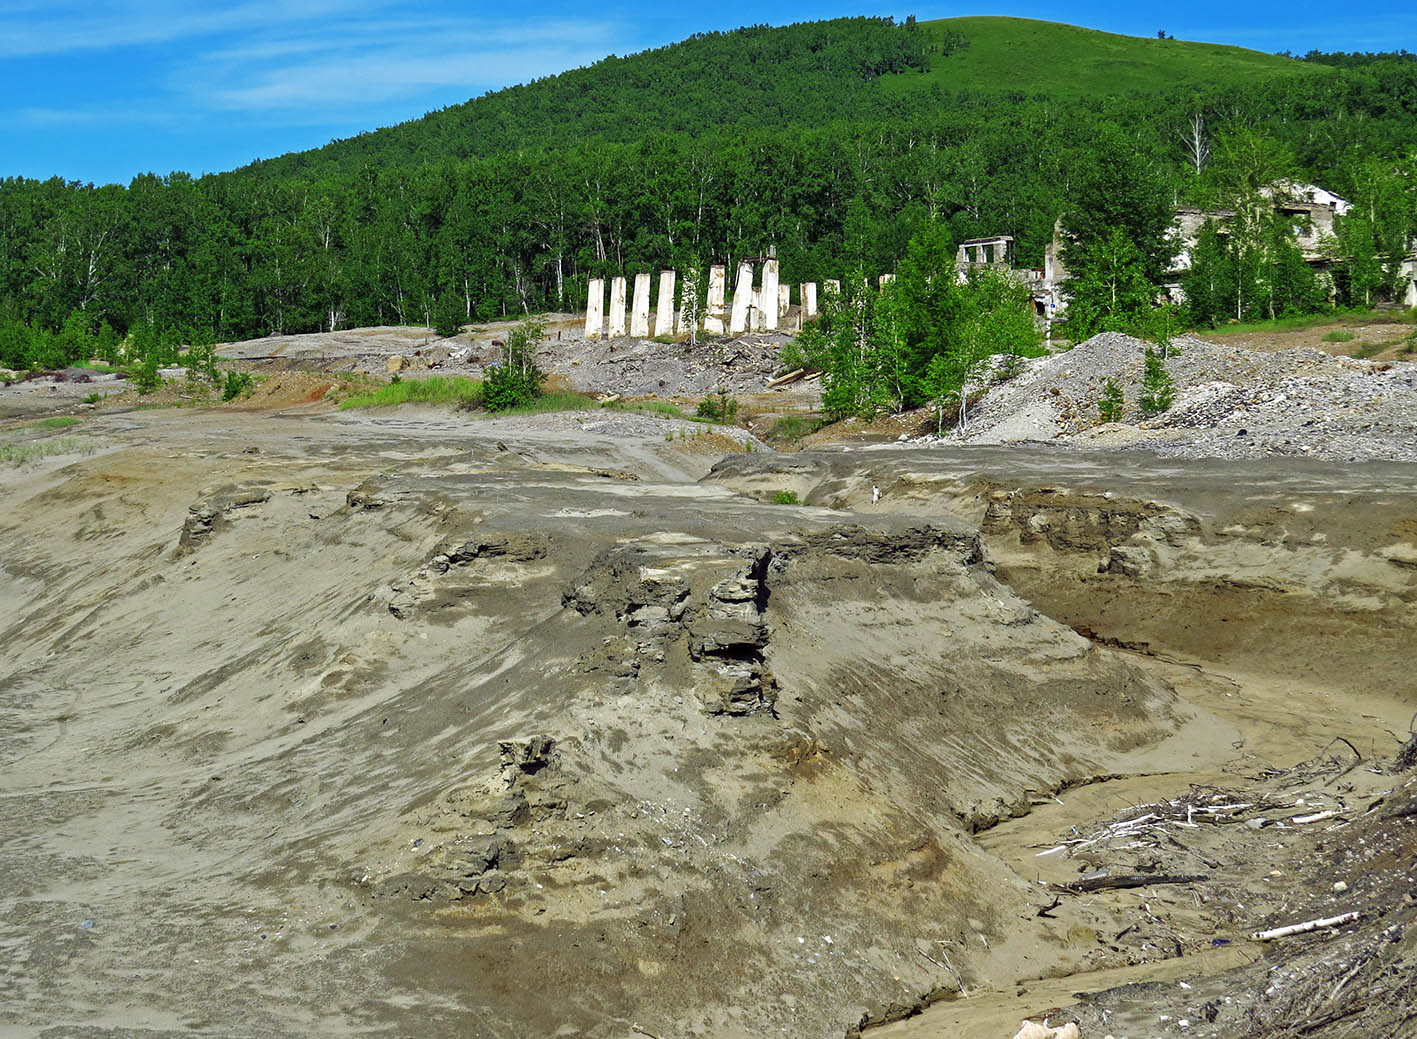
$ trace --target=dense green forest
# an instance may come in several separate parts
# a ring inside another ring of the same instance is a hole
[[[1342,302],[1372,297],[1417,228],[1417,63],[1402,55],[1266,59],[1278,72],[1260,76],[1253,52],[1235,51],[1237,76],[1219,76],[1226,48],[1206,48],[1201,66],[1211,84],[1093,97],[1024,96],[1002,72],[996,87],[950,92],[935,71],[971,52],[970,32],[880,19],[845,20],[704,36],[505,91],[387,130],[212,177],[143,175],[125,187],[14,179],[0,181],[0,364],[16,366],[67,357],[107,324],[110,338],[139,329],[144,342],[207,341],[385,323],[438,323],[583,306],[588,277],[732,261],[776,247],[785,281],[832,278],[858,267],[869,274],[894,269],[924,224],[953,241],[985,234],[1012,234],[1022,263],[1038,265],[1059,216],[1095,246],[1112,226],[1125,230],[1153,282],[1162,259],[1157,225],[1178,202],[1237,203],[1261,176],[1291,176],[1328,186],[1356,203],[1347,249],[1363,253],[1361,277],[1341,279]],[[1270,290],[1269,308],[1300,305]],[[1194,45],[1169,41],[1132,41],[1183,50]],[[1261,243],[1245,263],[1270,263]]]

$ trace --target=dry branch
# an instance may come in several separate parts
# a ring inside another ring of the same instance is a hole
[[[1210,880],[1208,875],[1197,874],[1174,875],[1158,874],[1154,875],[1126,875],[1094,877],[1075,882],[1053,885],[1058,889],[1074,893],[1084,893],[1115,889],[1125,889],[1168,884],[1188,884]]]
[[[1311,920],[1306,922],[1268,930],[1253,932],[1249,938],[1258,941],[1268,941],[1322,929],[1339,927],[1358,920],[1361,916],[1360,912],[1354,911],[1334,917]]]

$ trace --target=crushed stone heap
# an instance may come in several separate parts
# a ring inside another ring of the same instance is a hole
[[[1138,406],[1146,343],[1121,333],[1102,333],[1065,352],[1024,362],[1018,375],[996,383],[970,411],[966,428],[947,435],[952,441],[978,443],[1061,440],[1092,447],[1140,446],[1167,456],[1244,458],[1287,455],[1349,460],[1417,460],[1417,364],[1406,362],[1368,362],[1303,348],[1271,353],[1219,345],[1192,337],[1175,339],[1166,366],[1177,388],[1174,406],[1160,415],[1146,416]],[[1126,405],[1122,423],[1103,424],[1097,406],[1108,378],[1115,378],[1125,393]]]

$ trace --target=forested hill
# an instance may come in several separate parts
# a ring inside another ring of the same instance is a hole
[[[1063,24],[1007,17],[967,17],[920,23],[877,18],[847,18],[774,28],[761,26],[697,35],[679,43],[624,57],[611,56],[590,66],[488,94],[399,125],[253,164],[245,171],[273,177],[316,174],[373,163],[383,165],[486,156],[508,151],[554,149],[594,139],[627,143],[655,133],[700,136],[726,128],[808,128],[913,115],[939,107],[955,95],[1097,98],[1133,92],[1159,93],[1187,87],[1225,88],[1263,80],[1311,77],[1329,72],[1322,66],[1230,46],[1122,36]]]
[[[774,28],[759,26],[698,35],[672,45],[624,57],[610,56],[592,65],[492,93],[403,124],[336,141],[324,147],[255,163],[246,169],[272,177],[355,168],[364,163],[397,164],[440,159],[479,157],[522,149],[554,149],[594,138],[612,142],[632,141],[653,133],[696,136],[726,126],[766,128],[819,125],[839,119],[875,119],[895,108],[877,84],[881,76],[928,69],[930,49],[940,50],[941,41],[911,25],[895,25],[890,19],[846,18]]]
[[[444,326],[498,314],[582,308],[589,279],[673,267],[684,270],[777,250],[785,282],[891,271],[926,224],[945,242],[998,233],[1015,237],[1019,262],[1038,266],[1059,216],[1102,234],[1112,228],[1145,242],[1149,274],[1161,264],[1161,230],[1178,202],[1234,206],[1237,191],[1282,178],[1321,184],[1351,200],[1364,222],[1348,221],[1350,240],[1367,237],[1371,278],[1390,273],[1417,229],[1417,67],[1410,55],[1309,56],[1303,61],[1165,39],[1141,40],[1028,21],[989,18],[922,24],[856,19],[710,35],[507,90],[383,131],[209,177],[142,175],[126,187],[0,179],[0,366],[16,367],[82,355],[87,336],[109,324],[111,338],[137,328],[144,344],[413,322]]]

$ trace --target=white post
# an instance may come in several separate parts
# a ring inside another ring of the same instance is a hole
[[[780,286],[779,265],[777,259],[769,259],[764,262],[762,278],[760,305],[763,315],[763,326],[766,331],[777,330],[780,314],[779,290]]]
[[[588,285],[588,298],[585,331],[586,338],[591,340],[600,339],[604,333],[604,297],[605,289],[604,278],[590,278]]]
[[[804,283],[800,286],[802,314],[804,320],[817,316],[817,283]]]
[[[707,296],[704,309],[703,329],[706,334],[723,335],[725,331],[724,325],[726,272],[724,265],[715,265],[710,268],[709,274]]]
[[[739,263],[736,286],[733,297],[729,331],[731,335],[739,335],[746,330],[749,317],[749,311],[752,306],[754,293],[753,284],[753,264],[747,261]]]
[[[609,324],[609,338],[623,338],[626,334],[626,279],[622,276],[613,278],[611,284]]]
[[[890,273],[880,275],[879,280],[879,287],[883,289],[889,284],[895,280],[895,274]]]
[[[779,320],[785,320],[790,312],[790,285],[783,284],[779,286],[778,307],[778,314]]]
[[[655,314],[654,333],[657,337],[672,335],[674,330],[674,297],[676,274],[675,270],[665,270],[660,273],[657,305]]]
[[[635,281],[630,331],[632,337],[645,338],[649,337],[649,308],[651,277],[649,273],[641,273],[636,275]]]

